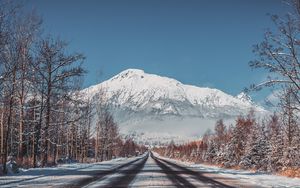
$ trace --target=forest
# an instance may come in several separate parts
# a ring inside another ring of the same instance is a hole
[[[260,43],[253,46],[253,51],[257,58],[249,63],[250,67],[254,69],[259,69],[267,72],[268,76],[263,82],[249,86],[245,91],[252,92],[268,88],[272,90],[275,97],[279,100],[276,104],[266,101],[269,105],[275,109],[273,114],[265,117],[256,117],[255,112],[250,111],[248,115],[238,117],[233,124],[225,125],[223,120],[221,119],[216,122],[214,131],[208,131],[200,141],[193,142],[181,145],[177,145],[172,142],[166,147],[156,148],[156,151],[162,155],[174,158],[219,165],[223,167],[238,168],[278,173],[289,176],[300,177],[300,61],[299,57],[300,47],[300,1],[288,1],[292,8],[291,12],[284,16],[270,15],[275,27],[275,30],[268,29],[264,35],[264,40]]]
[[[283,122],[280,115],[274,114],[260,121],[259,122],[252,110],[247,116],[241,116],[237,118],[235,124],[226,126],[222,119],[217,121],[215,127],[214,131],[207,131],[201,140],[188,143],[187,144],[177,145],[172,141],[168,146],[156,148],[154,150],[163,156],[193,162],[217,165],[222,167],[229,168],[253,170],[258,171],[276,173],[293,177],[300,177],[300,135],[299,124],[293,123]]]
[[[125,138],[120,135],[117,124],[105,106],[100,103],[91,105],[90,99],[83,98],[80,93],[85,73],[83,66],[86,57],[81,53],[69,51],[69,43],[44,31],[42,18],[34,11],[26,11],[21,3],[16,3],[12,1],[0,1],[0,117],[0,147],[1,173],[7,173],[7,164],[16,161],[17,165],[24,168],[52,166],[60,162],[72,161],[89,162],[96,162],[111,159],[120,156],[136,155],[137,151],[144,151],[145,147],[137,145],[131,138]],[[92,121],[96,121],[96,126],[92,126]],[[97,110],[95,110],[93,105],[97,105]]]

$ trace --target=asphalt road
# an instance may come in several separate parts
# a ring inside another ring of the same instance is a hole
[[[123,165],[114,170],[102,172],[98,174],[92,178],[85,179],[67,187],[86,187],[90,188],[101,187],[165,187],[178,187],[182,188],[189,187],[193,188],[196,187],[214,187],[218,188],[241,187],[237,184],[232,186],[229,185],[231,181],[225,178],[216,178],[210,177],[206,175],[201,172],[192,170],[187,167],[156,157],[151,153],[142,158]],[[252,187],[250,186],[241,186],[244,187]]]

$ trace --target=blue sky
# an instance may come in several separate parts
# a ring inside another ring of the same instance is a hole
[[[49,1],[41,0],[26,0],[26,8],[34,8],[44,19],[45,32],[54,34],[70,42],[70,49],[84,53],[87,58],[85,66],[88,71],[84,84],[84,88],[107,79],[127,68],[135,68],[142,69],[146,72],[172,77],[184,83],[188,84],[218,88],[230,94],[235,95],[251,84],[262,81],[266,74],[260,71],[252,71],[247,63],[255,58],[252,52],[252,45],[261,41],[265,30],[273,26],[267,13],[284,15],[290,8],[280,0],[157,0],[139,0],[135,1],[129,0],[53,0]],[[258,102],[266,96],[266,92],[251,94]]]

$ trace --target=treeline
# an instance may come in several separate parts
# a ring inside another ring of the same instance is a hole
[[[96,123],[94,131],[95,135],[93,138],[94,152],[93,156],[94,156],[95,161],[109,160],[116,156],[123,157],[133,156],[144,153],[147,149],[145,146],[136,144],[132,138],[128,136],[124,138],[121,137],[118,131],[118,127],[109,111],[109,107],[103,102],[106,96],[104,92],[99,92],[99,94],[95,96],[96,100],[95,106],[90,109],[92,109],[91,113]],[[85,124],[81,124],[82,126],[86,128]],[[86,100],[90,102],[90,99]]]
[[[32,167],[53,165],[66,159],[71,159],[83,162],[109,160],[116,156],[123,156],[134,155],[137,150],[145,150],[145,148],[138,146],[130,139],[125,140],[120,137],[117,125],[108,111],[102,110],[96,113],[89,99],[85,99],[80,93],[83,77],[86,72],[82,66],[85,58],[83,54],[69,51],[68,43],[61,39],[43,32],[42,19],[34,12],[26,13],[21,6],[11,1],[0,1],[0,128],[0,158],[2,171],[6,174],[8,160],[16,160],[18,164],[27,167]]]
[[[209,131],[205,133],[201,141],[188,143],[183,145],[176,145],[172,142],[167,147],[156,149],[160,154],[168,157],[187,160],[202,163],[206,163],[218,165],[229,168],[238,168],[263,171],[276,172],[289,172],[293,176],[300,176],[300,131],[299,122],[287,123],[285,118],[280,117],[275,114],[271,116],[268,120],[258,121],[255,117],[253,112],[251,111],[246,117],[241,116],[237,118],[235,124],[227,127],[222,120],[217,121],[214,132]]]

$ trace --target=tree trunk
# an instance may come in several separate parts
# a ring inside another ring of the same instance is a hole
[[[3,162],[3,173],[5,174],[7,173],[7,169],[6,165],[8,154],[8,141],[10,130],[11,132],[10,128],[12,120],[13,111],[14,95],[15,91],[16,73],[16,67],[14,67],[13,74],[13,79],[12,88],[10,93],[9,102],[9,111],[7,121],[7,125],[5,137],[4,142],[4,146],[3,159],[2,164]]]
[[[1,123],[0,121],[1,131],[1,150],[0,148],[1,155],[1,159],[4,151],[4,122],[3,124],[4,120],[3,117],[4,119],[4,105],[1,109],[1,121],[0,119]]]

